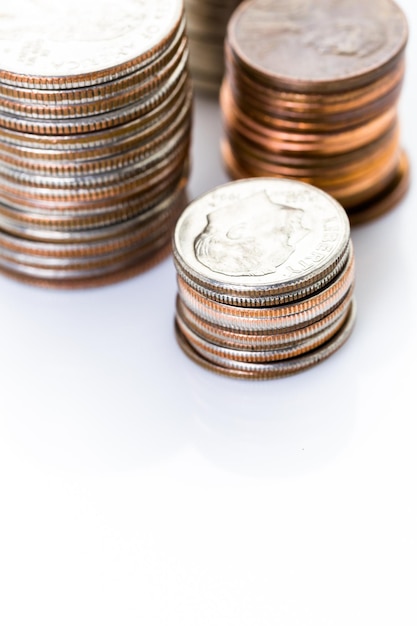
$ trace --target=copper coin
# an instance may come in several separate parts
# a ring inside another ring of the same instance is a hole
[[[408,38],[408,25],[404,12],[391,0],[375,0],[370,3],[354,0],[278,0],[274,2],[266,2],[262,0],[248,0],[236,9],[229,23],[227,35],[230,46],[242,65],[261,81],[286,88],[290,86],[294,91],[331,92],[357,87],[373,81],[385,73],[404,51]]]
[[[331,340],[305,355],[270,363],[248,363],[224,358],[210,359],[205,355],[198,352],[186,339],[176,325],[176,335],[179,345],[186,355],[202,367],[221,375],[236,378],[255,380],[268,380],[296,374],[316,365],[333,354],[344,345],[353,331],[356,315],[356,308],[355,301],[352,301],[348,318],[340,330],[335,334]]]

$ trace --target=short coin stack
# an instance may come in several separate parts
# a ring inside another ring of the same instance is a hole
[[[185,204],[192,106],[185,19],[182,0],[131,0],[88,2],[76,0],[51,3],[32,0],[16,0],[0,18],[0,269],[13,277],[43,285],[61,287],[94,286],[123,279],[149,267],[169,251],[174,223]]]
[[[406,46],[408,35],[407,21],[401,9],[392,0],[300,0],[268,2],[261,0],[248,0],[236,9],[228,25],[225,80],[221,92],[221,106],[224,120],[225,138],[222,148],[226,168],[233,179],[254,176],[286,176],[318,186],[340,201],[348,213],[352,224],[369,220],[395,206],[407,190],[409,182],[409,167],[406,155],[400,146],[398,104],[404,75]]]
[[[178,342],[187,355],[204,367],[228,376],[256,379],[275,378],[295,373],[312,366],[334,353],[348,338],[353,328],[355,316],[354,282],[355,278],[354,255],[350,234],[350,225],[345,211],[338,202],[324,192],[310,185],[289,179],[257,178],[228,183],[193,201],[180,217],[175,228],[173,249],[178,285],[176,328]]]
[[[224,71],[224,40],[228,21],[233,11],[241,0],[185,0],[185,7],[187,18],[187,27],[190,49],[190,65],[195,87],[200,91],[217,93],[220,86]]]

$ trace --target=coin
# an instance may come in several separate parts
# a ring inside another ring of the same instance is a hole
[[[107,0],[102,0],[99,7],[93,3],[87,4],[82,0],[56,3],[33,0],[16,0],[3,17],[0,38],[1,63],[0,68],[0,81],[11,85],[51,89],[82,87],[106,82],[127,74],[148,64],[151,59],[158,55],[173,31],[178,29],[182,13],[182,3],[176,0],[121,0],[116,4]]]
[[[179,344],[190,357],[200,364],[219,373],[237,377],[270,378],[296,372],[323,359],[339,347],[351,333],[355,312],[354,298],[355,260],[349,222],[344,208],[329,195],[310,185],[285,178],[251,178],[222,185],[192,201],[177,220],[173,238],[173,254],[177,277],[176,332]]]
[[[228,21],[234,10],[241,0],[225,0],[221,2],[214,0],[184,0],[185,9],[190,49],[190,68],[195,88],[199,92],[216,95],[220,86],[224,71],[224,42]]]
[[[222,156],[227,174],[233,179],[270,176],[287,177],[311,184],[330,194],[342,204],[353,224],[370,219],[393,207],[407,190],[408,176],[402,176],[404,158],[400,143],[398,109],[405,71],[405,52],[408,39],[408,23],[403,11],[391,0],[378,0],[369,4],[354,0],[303,0],[287,1],[248,0],[236,8],[229,20],[225,45],[225,72],[220,94],[220,103],[223,121]],[[392,190],[393,181],[397,181],[398,190]]]
[[[190,344],[181,332],[176,324],[176,337],[179,345],[186,355],[200,366],[222,376],[250,380],[269,380],[296,374],[315,366],[328,358],[343,346],[352,334],[356,317],[356,303],[354,299],[350,306],[349,315],[344,325],[330,340],[313,350],[301,356],[291,358],[270,363],[260,363],[256,364],[237,361],[232,359],[220,358],[212,359],[196,350],[194,345]]]
[[[228,24],[228,40],[240,64],[264,83],[282,86],[298,92],[326,92],[343,91],[371,82],[388,71],[404,52],[408,38],[408,25],[405,15],[398,5],[390,0],[373,0],[372,4],[354,0],[278,0],[273,2],[262,0],[250,0],[235,10]]]
[[[151,266],[169,252],[175,221],[184,207],[189,171],[189,155],[192,125],[192,88],[188,63],[189,54],[182,0],[133,1],[123,0],[117,6],[104,0],[99,9],[76,0],[55,5],[37,0],[18,0],[1,22],[0,35],[0,270],[11,277],[37,285],[65,288],[96,286],[124,279]]]
[[[309,185],[290,180],[258,177],[254,179],[239,180],[216,188],[193,201],[181,216],[175,230],[173,250],[175,261],[196,283],[218,292],[242,297],[254,295],[268,297],[299,291],[316,282],[324,275],[328,274],[346,250],[350,237],[350,227],[345,211],[334,199],[320,190]],[[252,248],[258,234],[263,244]]]

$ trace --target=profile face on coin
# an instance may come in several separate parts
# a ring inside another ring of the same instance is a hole
[[[309,232],[309,228],[303,226],[305,211],[272,201],[264,190],[207,214],[207,225],[201,234],[195,239],[195,253],[198,261],[214,272],[228,276],[266,276],[273,273],[288,260],[295,250],[297,243]]]
[[[174,238],[174,255],[181,267],[194,276],[197,281],[222,283],[244,289],[252,287],[261,288],[298,280],[302,281],[330,266],[346,248],[350,232],[349,223],[346,213],[339,203],[327,194],[312,186],[289,179],[256,178],[237,181],[224,185],[193,201],[177,221]]]
[[[70,3],[50,0],[14,0],[1,15],[0,26],[0,78],[6,73],[34,76],[71,76],[96,72],[125,63],[143,55],[169,35],[181,17],[183,3],[179,0],[121,0],[116,3],[106,0],[93,0],[87,3],[82,0],[74,0]]]
[[[405,48],[408,36],[407,21],[403,12],[392,0],[374,0],[370,3],[359,0],[307,0],[291,3],[284,0],[253,0],[244,3],[236,10],[229,23],[228,36],[232,48],[245,63],[256,71],[269,74],[275,79],[290,80],[296,83],[311,83],[332,85],[332,81],[360,80],[391,61]]]

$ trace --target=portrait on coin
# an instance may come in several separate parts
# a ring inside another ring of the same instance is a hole
[[[297,243],[307,235],[310,229],[304,224],[304,210],[273,202],[265,192],[260,192],[241,200],[238,200],[227,206],[214,210],[207,215],[207,223],[204,229],[195,239],[194,246],[196,258],[212,271],[231,276],[262,276],[274,273],[278,267],[287,261],[296,248]]]

